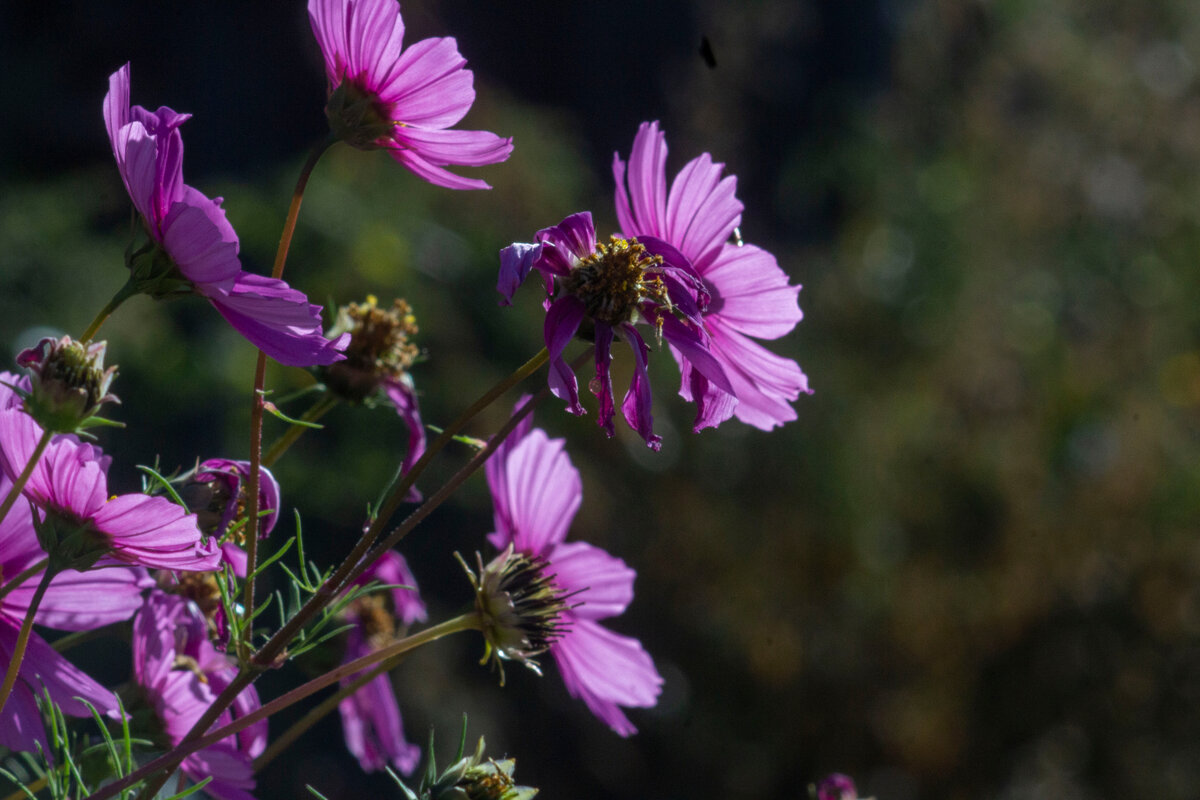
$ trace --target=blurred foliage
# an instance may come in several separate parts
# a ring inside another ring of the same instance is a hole
[[[1200,795],[1200,325],[1200,180],[1200,14],[1191,3],[973,1],[700,3],[684,16],[650,12],[660,44],[617,45],[623,23],[598,31],[555,4],[471,13],[451,0],[405,4],[413,36],[455,33],[477,72],[479,100],[466,123],[516,137],[512,160],[480,171],[496,190],[457,194],[421,184],[380,154],[333,149],[311,181],[286,277],[320,303],[405,295],[417,310],[428,360],[413,369],[427,420],[439,425],[540,347],[541,309],[531,286],[510,310],[495,307],[496,250],[588,207],[604,229],[614,221],[606,153],[627,148],[640,119],[662,118],[672,148],[671,171],[705,149],[739,175],[746,239],[770,249],[803,289],[804,323],[773,348],[801,361],[817,393],[798,402],[799,421],[768,434],[731,423],[695,437],[668,358],[655,358],[656,413],[665,448],[655,457],[624,429],[613,442],[551,401],[537,416],[553,435],[567,436],[586,494],[573,534],[613,551],[639,570],[637,599],[615,628],[642,638],[668,681],[659,709],[632,715],[643,732],[621,741],[567,696],[557,678],[513,674],[503,691],[477,665],[479,642],[451,640],[416,654],[395,673],[411,739],[454,726],[465,709],[496,751],[520,757],[522,776],[551,796],[612,797],[784,797],[833,769],[855,775],[862,791],[880,798],[1191,798]],[[199,300],[157,305],[138,297],[105,326],[128,430],[103,434],[122,491],[135,485],[134,463],[160,459],[167,470],[212,455],[243,457],[254,352]],[[8,184],[0,198],[0,339],[15,352],[44,324],[77,333],[120,283],[129,209],[114,169],[98,155],[87,165]],[[278,465],[286,499],[300,507],[313,556],[332,561],[348,548],[365,508],[403,455],[404,427],[384,409],[340,409]],[[481,478],[404,544],[435,614],[454,612],[469,594],[449,551],[481,548],[492,519]],[[227,173],[197,183],[226,202],[249,269],[267,271],[301,154],[296,150],[242,180]],[[310,782],[331,799],[387,789],[360,777],[331,720],[263,774],[259,796],[299,796]],[[268,380],[280,396],[312,380],[304,372],[274,368]],[[636,80],[636,102],[592,103],[594,93]],[[513,53],[510,30],[542,24],[555,31]],[[428,492],[466,454],[454,452],[422,481]],[[544,95],[527,62],[590,79],[546,78]],[[710,70],[693,50],[702,33],[711,39],[718,66]],[[177,105],[167,93],[142,96],[135,64],[134,101]],[[503,420],[499,406],[471,430],[483,437]],[[97,93],[93,136],[102,155]],[[220,122],[197,115],[191,130]]]

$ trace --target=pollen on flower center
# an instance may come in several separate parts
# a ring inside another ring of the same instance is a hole
[[[590,318],[614,325],[632,321],[640,304],[647,300],[669,306],[665,283],[656,273],[663,260],[661,256],[649,254],[644,246],[635,239],[623,239],[613,235],[609,243],[597,245],[595,253],[581,260],[563,280],[566,291],[582,300]]]
[[[351,606],[351,614],[357,617],[357,621],[362,627],[365,638],[374,646],[381,647],[392,641],[396,634],[396,621],[390,609],[385,595],[376,594],[359,597]]]
[[[380,308],[374,296],[369,296],[364,304],[352,303],[339,309],[336,326],[330,331],[331,337],[350,332],[351,340],[345,351],[346,359],[331,365],[326,371],[326,383],[332,391],[352,402],[360,402],[373,392],[381,380],[399,378],[405,374],[420,355],[420,349],[409,340],[420,331],[412,308],[404,299],[395,299],[390,309]]]

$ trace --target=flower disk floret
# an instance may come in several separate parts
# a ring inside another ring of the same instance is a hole
[[[648,372],[649,346],[634,325],[645,324],[688,358],[712,384],[733,392],[722,367],[709,352],[709,337],[703,326],[703,313],[711,298],[690,262],[669,244],[653,236],[634,238],[612,237],[608,243],[599,243],[589,211],[570,215],[557,226],[537,231],[534,243],[516,243],[501,251],[498,290],[503,296],[502,304],[509,304],[516,289],[534,269],[543,276],[548,296],[544,336],[550,359],[549,384],[553,393],[565,401],[571,413],[582,414],[576,377],[564,358],[565,347],[587,321],[595,344],[595,379],[591,386],[599,401],[598,423],[612,436],[615,407],[610,369],[613,338],[623,339],[631,348],[635,360],[632,380],[621,406],[626,422],[656,451],[662,440],[653,431],[652,400]]]
[[[184,183],[182,171],[183,145],[179,127],[191,117],[161,106],[155,113],[130,103],[130,69],[128,63],[110,77],[103,112],[113,154],[124,183],[152,242],[130,255],[131,283],[137,290],[159,298],[194,292],[208,299],[225,320],[255,346],[280,363],[291,366],[327,365],[341,359],[348,337],[331,340],[324,338],[320,306],[309,304],[305,295],[279,280],[242,271],[239,255],[239,240],[218,199],[213,200]]]
[[[512,140],[487,131],[451,130],[465,115],[474,102],[473,73],[468,70],[453,38],[430,38],[403,48],[404,26],[397,0],[309,0],[308,9],[312,30],[323,54],[330,94],[326,112],[334,136],[360,149],[385,149],[399,163],[432,184],[454,189],[486,189],[491,187],[483,180],[460,177],[443,168],[450,165],[479,166],[506,161],[512,149]]]

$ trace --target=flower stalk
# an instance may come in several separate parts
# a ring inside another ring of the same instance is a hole
[[[88,326],[78,340],[83,343],[91,342],[109,316],[127,299],[139,293],[139,290],[131,278],[118,290],[110,301],[105,305]]]
[[[0,523],[4,520],[27,483],[36,466],[49,444],[53,436],[53,432],[47,429],[43,431],[33,453],[0,506]]]
[[[3,684],[0,688],[0,711],[2,711],[14,687],[24,656],[32,629],[33,621],[37,611],[55,573],[48,565],[46,570],[33,595],[26,615],[21,626],[13,653]]]

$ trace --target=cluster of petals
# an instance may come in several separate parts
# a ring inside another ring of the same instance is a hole
[[[110,496],[107,484],[107,472],[111,459],[96,446],[78,441],[72,434],[53,437],[35,466],[21,492],[43,517],[52,516],[91,533],[107,544],[107,552],[94,566],[138,565],[156,568],[208,571],[218,568],[221,556],[214,540],[202,538],[193,514],[165,498],[136,493]],[[0,470],[12,482],[24,471],[43,433],[37,423],[20,409],[0,410]]]
[[[200,463],[183,488],[190,507],[200,515],[210,512],[220,516],[210,522],[212,532],[220,539],[228,532],[243,504],[243,492],[250,475],[250,461],[212,457]],[[280,486],[268,467],[259,466],[259,539],[266,538],[273,530],[278,520],[281,502]],[[242,578],[246,577],[247,555],[231,538],[220,542],[223,560],[230,565],[235,575]],[[189,486],[207,486],[212,484],[220,485],[223,501],[215,511],[206,506],[211,489],[203,499],[193,497]],[[206,505],[203,509],[190,505],[193,499]]]
[[[323,336],[320,306],[310,304],[304,294],[281,281],[241,270],[238,238],[218,200],[213,200],[184,183],[182,171],[183,145],[179,127],[191,116],[162,107],[153,112],[130,103],[130,69],[128,63],[109,77],[109,90],[104,100],[103,113],[111,145],[121,177],[151,239],[166,253],[195,292],[207,298],[220,314],[246,339],[281,364],[293,366],[324,365],[341,359],[346,339],[331,341]]]
[[[34,632],[30,637],[14,688],[0,715],[0,746],[16,751],[35,751],[39,744],[44,753],[51,752],[35,697],[41,697],[44,689],[65,714],[82,717],[90,716],[85,700],[103,714],[117,714],[118,706],[114,695],[69,662]],[[54,629],[72,631],[89,630],[129,619],[142,604],[141,592],[150,582],[144,571],[125,567],[83,572],[67,569],[54,576],[35,613],[35,623]],[[45,558],[34,529],[31,509],[27,503],[18,502],[0,523],[0,578],[11,582],[23,576],[19,583],[3,586],[4,594],[0,602],[0,663],[7,664],[13,656],[20,627],[45,571],[33,568]],[[12,482],[0,473],[0,496],[7,495]],[[0,373],[0,381],[8,374]]]
[[[169,745],[173,747],[179,743],[237,674],[237,668],[228,657],[216,650],[209,641],[203,617],[193,604],[181,597],[155,590],[150,593],[134,620],[133,637],[134,676],[154,711]],[[181,764],[181,771],[195,782],[212,776],[204,791],[219,800],[254,800],[250,792],[255,786],[252,761],[266,749],[268,722],[264,719],[233,735],[186,757]],[[230,708],[219,716],[213,727],[219,728],[261,707],[255,687],[249,686],[240,693]]]
[[[396,161],[432,184],[454,189],[490,189],[485,181],[457,176],[444,168],[450,165],[479,166],[506,161],[512,149],[512,140],[490,132],[449,129],[463,118],[475,100],[473,77],[453,38],[429,38],[403,48],[404,25],[397,0],[309,0],[308,11],[312,29],[322,53],[331,94],[350,93],[368,107],[365,115],[376,123],[366,135],[367,141],[350,143],[386,149]]]
[[[791,403],[809,390],[806,376],[795,361],[773,354],[752,339],[776,339],[789,333],[802,318],[797,299],[800,286],[791,285],[772,254],[753,245],[729,243],[740,222],[743,206],[736,196],[736,176],[721,177],[723,168],[706,153],[688,162],[675,177],[668,192],[666,180],[667,144],[657,122],[640,124],[627,165],[614,153],[613,171],[616,183],[616,213],[624,236],[655,237],[675,248],[701,277],[710,300],[703,310],[703,323],[708,336],[707,357],[715,357],[728,380],[728,386],[711,379],[711,367],[671,341],[682,375],[681,395],[697,404],[696,430],[716,425],[732,416],[766,431],[797,417]]]
[[[572,604],[561,620],[564,633],[549,646],[569,693],[584,702],[596,716],[624,737],[637,732],[622,708],[655,706],[663,680],[638,640],[609,631],[598,621],[622,614],[632,600],[635,574],[623,561],[586,542],[566,542],[567,533],[582,500],[581,478],[565,452],[563,440],[549,439],[544,431],[525,424],[513,432],[486,464],[486,473],[494,504],[495,531],[488,538],[500,551],[512,546],[516,553],[546,561],[545,570]]]
[[[732,387],[718,361],[709,352],[709,341],[703,325],[703,313],[710,300],[700,278],[686,258],[668,243],[648,235],[635,240],[649,256],[662,259],[655,272],[666,291],[666,304],[648,299],[637,305],[631,319],[614,322],[593,317],[595,350],[595,381],[592,388],[599,400],[598,422],[612,437],[615,408],[610,368],[613,338],[623,338],[635,355],[632,381],[622,403],[622,412],[629,426],[638,432],[652,449],[659,449],[662,439],[653,432],[652,401],[648,371],[649,347],[633,323],[646,322],[678,352],[683,352],[709,382],[731,392]],[[577,296],[566,291],[555,294],[557,286],[597,252],[598,242],[591,214],[585,211],[568,216],[559,225],[536,232],[534,243],[516,243],[502,250],[498,289],[507,305],[516,289],[534,269],[543,276],[548,294],[544,336],[550,359],[549,384],[553,394],[567,402],[570,412],[582,415],[576,376],[564,358],[564,350],[589,315],[586,304]]]
[[[338,706],[347,748],[366,772],[379,771],[390,765],[406,775],[412,773],[420,759],[420,747],[405,740],[399,706],[387,672],[375,677],[353,694],[341,700]],[[415,579],[403,556],[393,551],[385,554],[358,577],[353,585],[361,586],[377,583],[385,585],[397,620],[405,626],[427,619],[426,607],[420,597]],[[352,625],[347,632],[343,664],[368,655],[379,647],[362,619],[356,619],[352,608],[350,615]],[[343,678],[342,685],[346,686],[358,678],[358,674]]]

